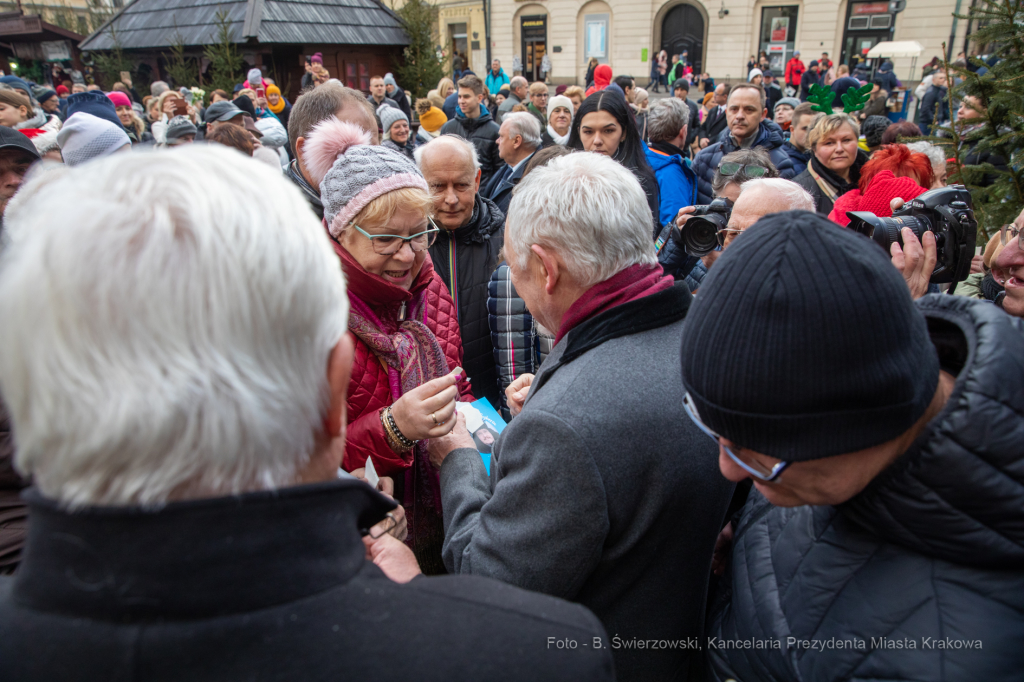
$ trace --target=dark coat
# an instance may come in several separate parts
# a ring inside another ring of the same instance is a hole
[[[810,89],[812,85],[821,83],[821,74],[809,69],[801,75],[799,98],[801,102],[807,102],[810,94]]]
[[[13,463],[15,447],[11,426],[3,401],[0,399],[0,574],[12,573],[19,564],[27,532],[27,507],[20,498],[19,491],[24,487],[25,483],[14,469]]]
[[[799,151],[789,140],[780,148],[788,156],[793,165],[794,174],[799,175],[805,171],[806,167],[810,160],[811,155],[811,151],[807,150],[803,152]]]
[[[878,83],[881,89],[886,90],[891,96],[900,85],[900,81],[896,76],[892,69],[893,66],[891,62],[886,61],[880,66],[873,79],[873,82]]]
[[[404,90],[396,84],[395,89],[392,93],[386,95],[386,97],[394,101],[397,105],[406,115],[409,121],[412,121],[412,114],[409,100]]]
[[[948,88],[931,85],[922,99],[918,114],[917,121],[924,135],[930,135],[932,125],[941,125],[949,121]]]
[[[532,156],[532,153],[508,177],[502,177],[507,169],[507,163],[503,165],[494,175],[491,180],[481,193],[496,204],[503,216],[507,214],[514,187],[519,183]]]
[[[697,154],[693,163],[693,169],[698,179],[698,204],[709,204],[713,199],[712,181],[723,156],[741,148],[728,132],[724,132],[722,141],[711,144]],[[790,157],[781,149],[785,142],[783,131],[775,122],[766,119],[761,122],[753,147],[761,147],[768,151],[772,161],[782,178],[791,180],[795,175]]]
[[[486,186],[494,173],[503,167],[504,162],[499,155],[497,141],[500,127],[492,118],[489,112],[481,105],[479,118],[473,119],[464,116],[451,118],[441,129],[440,134],[455,134],[473,143],[476,148],[481,166],[481,187]]]
[[[687,97],[684,101],[690,111],[690,115],[688,123],[688,131],[684,150],[688,159],[691,156],[690,147],[697,137],[698,131],[700,125],[699,112],[699,106]]]
[[[764,88],[766,97],[765,107],[768,111],[769,116],[774,120],[775,105],[785,96],[780,86],[775,82],[772,83]]]
[[[463,349],[463,366],[471,382],[473,395],[477,398],[485,397],[495,405],[499,403],[498,393],[499,387],[488,323],[487,294],[488,283],[498,263],[498,255],[503,245],[504,231],[504,215],[494,203],[478,194],[470,221],[452,233],[444,229],[430,248],[429,253],[435,269],[448,289],[452,292],[452,278],[450,270],[450,258],[453,242],[455,251],[457,291],[453,297],[458,305],[458,320]]]
[[[446,533],[444,561],[451,572],[486,576],[587,605],[625,645],[613,650],[618,680],[696,679],[704,656],[696,641],[702,634],[711,553],[734,487],[719,474],[715,443],[696,428],[683,412],[678,339],[691,296],[684,286],[678,286],[617,306],[579,324],[557,343],[534,379],[523,410],[505,429],[494,446],[490,478],[486,475],[480,455],[471,448],[451,452],[440,469]],[[689,641],[689,645],[676,650],[636,650],[634,639]]]
[[[1021,466],[1024,437],[1024,324],[986,302],[945,295],[924,297],[917,304],[927,319],[943,368],[957,377],[955,388],[942,412],[928,424],[911,448],[872,481],[866,489],[841,506],[774,508],[753,491],[736,530],[730,565],[721,601],[711,608],[709,634],[713,639],[748,641],[782,640],[780,649],[708,649],[716,679],[831,681],[846,680],[927,680],[937,682],[1019,679],[1024,662],[1024,470]],[[864,641],[863,649],[839,646],[815,651],[787,645],[787,637],[824,643]],[[973,648],[942,647],[948,641],[981,642]],[[877,642],[883,638],[904,648],[890,648]]]
[[[298,168],[298,160],[294,160],[288,165],[286,174],[289,180],[299,187],[314,213],[322,220],[324,216],[324,207],[318,190],[308,183]]]
[[[359,530],[381,519],[394,504],[354,478],[339,481],[215,499],[173,503],[154,513],[133,507],[87,508],[71,514],[31,491],[32,527],[24,562],[16,578],[0,578],[0,654],[4,681],[215,680],[426,680],[613,679],[609,653],[582,646],[572,650],[546,646],[551,636],[589,642],[606,634],[597,619],[582,607],[484,579],[467,577],[418,577],[406,584],[393,583],[366,556]]]
[[[720,107],[711,110],[700,127],[698,134],[701,139],[706,138],[710,140],[709,144],[715,142],[720,134],[727,128],[727,119],[724,107]]]

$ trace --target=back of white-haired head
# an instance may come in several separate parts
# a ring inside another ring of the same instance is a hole
[[[580,286],[587,287],[607,279],[635,264],[655,264],[657,260],[651,233],[651,215],[644,191],[632,173],[610,158],[599,154],[579,153],[562,156],[532,170],[517,187],[510,204],[504,236],[519,270],[526,268],[531,246],[537,244],[553,249],[561,255],[571,276]]]
[[[273,169],[219,145],[192,145],[172,153],[153,151],[101,159],[85,167],[40,177],[47,187],[15,210],[16,236],[0,262],[0,387],[12,417],[17,447],[16,464],[48,496],[66,505],[158,505],[173,498],[214,496],[291,485],[314,450],[329,400],[326,373],[330,353],[347,329],[347,301],[343,277],[323,229],[298,190]],[[74,229],[69,233],[65,206],[75,205]]]
[[[925,141],[907,143],[906,146],[913,152],[923,153],[928,157],[932,167],[936,174],[940,174],[945,171],[947,162],[946,155],[940,147]]]
[[[430,142],[417,147],[414,152],[414,159],[422,173],[423,167],[423,156],[429,154],[446,153],[454,147],[462,151],[471,162],[474,172],[481,169],[478,153],[474,145],[463,137],[450,133],[441,135]]]
[[[521,136],[525,146],[531,149],[535,149],[539,147],[542,141],[540,124],[536,117],[529,113],[525,112],[513,112],[505,114],[502,118],[502,126],[508,126],[508,131],[509,137]]]
[[[741,186],[741,195],[756,192],[763,193],[764,201],[764,207],[773,213],[789,210],[800,210],[815,211],[816,207],[812,197],[803,187],[792,181],[780,178],[759,178],[746,181]]]

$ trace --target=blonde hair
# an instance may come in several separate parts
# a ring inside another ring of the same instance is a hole
[[[420,211],[427,217],[431,217],[433,203],[428,192],[422,189],[413,187],[405,187],[385,193],[369,202],[353,219],[350,224],[355,224],[366,230],[366,226],[379,227],[384,227],[392,220],[395,214],[400,211]],[[348,224],[341,229],[346,230]]]
[[[442,99],[446,98],[449,94],[447,90],[449,85],[453,91],[457,89],[453,81],[446,77],[438,81],[437,90],[438,94]]]
[[[544,93],[548,91],[548,86],[544,83],[540,81],[536,81],[529,86],[528,94],[532,96],[532,95]]]
[[[822,116],[815,124],[808,134],[808,144],[811,149],[815,149],[817,144],[824,138],[835,133],[844,125],[849,125],[855,136],[859,136],[859,125],[849,115],[842,113],[828,115]]]
[[[582,99],[585,99],[585,90],[581,86],[575,85],[569,87],[563,92],[563,96],[567,97],[571,100],[574,96],[578,96]]]

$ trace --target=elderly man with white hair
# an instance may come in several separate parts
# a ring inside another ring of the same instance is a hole
[[[173,154],[149,152],[98,160],[83,168],[41,176],[46,188],[8,217],[20,225],[0,269],[0,383],[15,428],[18,468],[35,482],[27,494],[31,523],[23,562],[15,578],[0,578],[0,658],[6,680],[240,679],[612,679],[608,652],[545,646],[552,638],[590,641],[605,635],[596,618],[578,606],[480,578],[420,578],[410,549],[386,533],[396,519],[394,502],[359,479],[339,475],[346,435],[346,396],[353,353],[345,283],[330,243],[298,190],[273,170],[224,148],[195,145]],[[61,212],[67,204],[77,206],[76,239],[68,240]]]
[[[733,488],[717,474],[715,449],[684,415],[679,370],[678,338],[692,297],[684,285],[675,285],[656,262],[646,195],[631,172],[610,158],[593,154],[568,154],[534,169],[517,188],[506,223],[505,252],[513,283],[537,321],[556,332],[556,344],[537,375],[523,375],[506,390],[514,417],[494,446],[490,477],[466,429],[458,426],[446,437],[431,442],[431,459],[439,468],[445,527],[444,561],[451,573],[489,576],[514,585],[577,601],[593,610],[617,640],[588,643],[592,646],[612,646],[618,680],[673,679],[700,668],[703,658],[699,649],[711,555]],[[636,642],[651,639],[690,643],[671,650],[638,650]]]
[[[493,177],[484,189],[484,194],[497,205],[503,214],[507,214],[513,190],[521,179],[529,160],[542,143],[541,127],[535,116],[526,112],[512,112],[504,116],[497,141],[499,155],[506,165],[503,169],[496,171]]]
[[[764,216],[785,211],[796,210],[815,211],[813,197],[802,187],[794,182],[779,178],[761,178],[746,181],[742,184],[740,193],[732,209],[727,227],[718,233],[718,240],[722,250],[728,248],[734,239]]]
[[[442,229],[428,251],[435,268],[451,294],[456,307],[463,350],[463,367],[468,374],[475,398],[486,398],[494,405],[500,404],[498,377],[488,323],[488,282],[498,263],[503,240],[504,214],[494,203],[479,193],[481,171],[475,145],[456,135],[443,135],[414,151],[415,159],[426,181],[432,197],[434,223]]]

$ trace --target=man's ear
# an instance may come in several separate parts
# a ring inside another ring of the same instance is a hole
[[[296,158],[300,172],[305,176],[306,174],[303,159],[304,161],[304,144],[307,138],[299,136],[294,142],[295,152]]]
[[[545,282],[545,290],[548,295],[552,295],[562,275],[560,262],[553,252],[538,244],[533,244],[530,249],[536,256],[539,262]]]
[[[762,111],[761,120],[765,120],[766,119],[768,115],[768,110],[766,106]]]
[[[324,426],[327,436],[332,439],[339,438],[344,440],[347,414],[347,391],[349,383],[354,352],[354,344],[350,333],[346,332],[332,350],[329,356],[326,370],[330,397],[330,401],[324,421]]]
[[[482,173],[481,169],[477,169],[476,171],[474,183],[474,193],[480,192],[479,191],[482,177]]]

